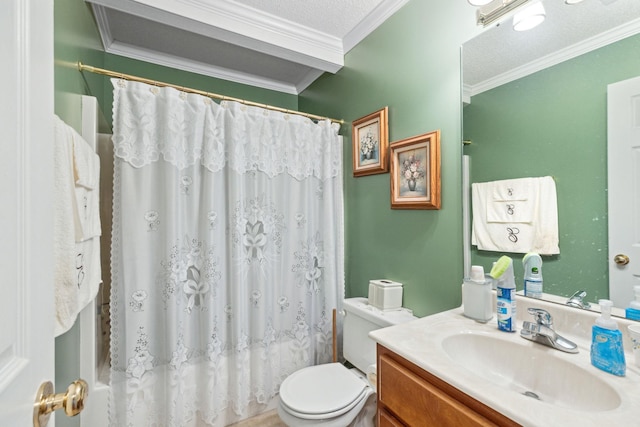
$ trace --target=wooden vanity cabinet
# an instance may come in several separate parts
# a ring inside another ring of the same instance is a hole
[[[377,348],[377,391],[378,395],[377,412],[377,427],[398,427],[402,426],[431,427],[520,426],[515,422],[478,401],[379,344]]]

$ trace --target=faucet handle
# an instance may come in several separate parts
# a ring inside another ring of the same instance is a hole
[[[575,292],[574,293],[573,295],[569,297],[569,299],[576,298],[580,299],[580,300],[587,296],[587,292],[584,290],[579,290]]]
[[[585,290],[577,290],[573,295],[569,297],[566,303],[568,305],[574,307],[586,309],[586,308],[590,308],[590,303],[583,300],[586,297],[587,293]]]
[[[536,308],[528,308],[528,312],[533,315],[535,319],[537,324],[543,325],[551,328],[553,325],[553,319],[550,313],[544,309]]]

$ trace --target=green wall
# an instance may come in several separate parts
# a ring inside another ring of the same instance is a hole
[[[587,289],[589,302],[608,297],[607,188],[607,119],[606,96],[608,84],[637,76],[640,72],[640,56],[628,52],[640,52],[640,36],[634,36],[616,43],[472,97],[470,104],[464,108],[464,139],[473,140],[464,150],[471,158],[471,182],[478,182],[521,177],[550,175],[554,177],[557,189],[560,244],[560,255],[543,258],[544,292],[567,296],[579,289]],[[497,256],[494,252],[478,251],[474,248],[471,262],[484,266],[486,271]],[[513,257],[516,277],[522,278],[522,254],[509,254]],[[522,288],[521,280],[517,280],[518,288]]]
[[[344,177],[346,245],[346,274],[347,296],[366,296],[369,279],[388,278],[404,284],[404,305],[414,310],[416,315],[422,316],[454,307],[461,303],[460,285],[463,278],[461,190],[461,162],[460,45],[476,33],[474,9],[463,1],[440,2],[413,0],[406,5],[346,55],[344,68],[334,75],[325,74],[300,95],[299,105],[301,110],[352,121],[385,106],[389,107],[390,142],[437,129],[441,129],[442,209],[434,211],[391,210],[390,205],[390,174],[382,174],[353,178],[350,124],[344,125],[341,132],[344,136]]]
[[[77,129],[81,126],[81,114],[80,99],[72,94],[89,95],[101,98],[103,90],[103,84],[101,76],[79,73],[75,64],[79,61],[99,67],[103,67],[103,55],[101,41],[89,7],[81,0],[56,0],[54,4],[54,44],[55,66],[54,70],[55,86],[55,112],[59,117],[70,125]]]

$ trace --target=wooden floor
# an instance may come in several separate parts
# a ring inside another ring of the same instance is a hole
[[[273,410],[248,419],[247,419],[231,425],[228,427],[287,427],[280,419],[277,414],[277,410]]]

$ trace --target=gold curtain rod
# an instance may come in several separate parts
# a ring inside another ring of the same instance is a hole
[[[313,120],[329,120],[336,123],[344,124],[344,120],[331,118],[282,108],[280,107],[255,102],[232,97],[181,86],[118,72],[83,64],[82,62],[77,62],[77,67],[80,72],[86,71],[126,80],[139,82],[162,87],[169,87],[174,88],[183,92],[192,93],[215,99],[232,101],[248,105],[289,114],[304,116]]]

